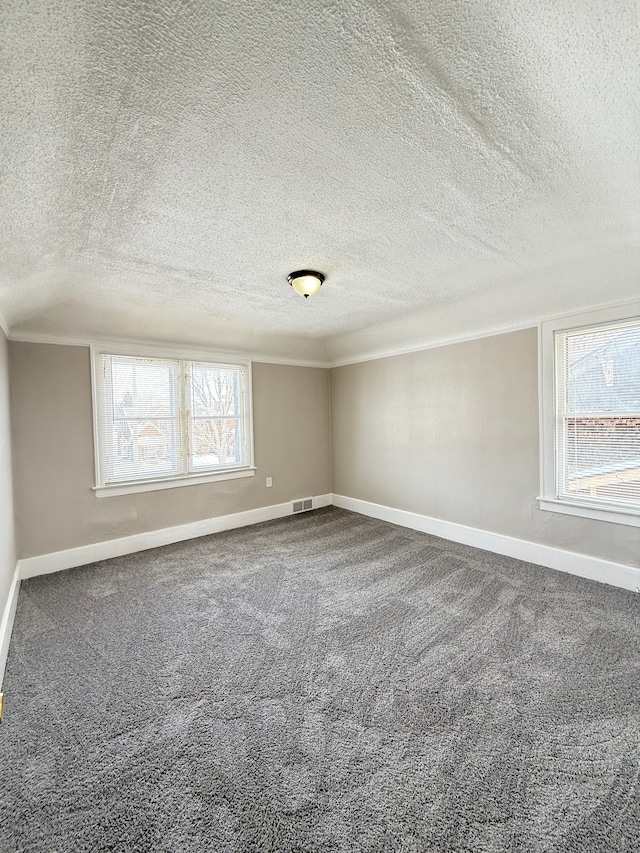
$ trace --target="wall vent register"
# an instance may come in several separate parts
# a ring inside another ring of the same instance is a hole
[[[313,502],[311,498],[304,499],[293,501],[293,513],[296,514],[302,512],[308,511],[313,509]]]

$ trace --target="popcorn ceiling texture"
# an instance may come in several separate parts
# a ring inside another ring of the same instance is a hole
[[[4,0],[0,17],[3,73],[0,78],[1,121],[0,310],[11,333],[59,338],[136,337],[251,350],[282,357],[334,361],[530,322],[555,313],[628,299],[640,292],[640,13],[637,3],[434,0],[410,2],[259,3],[161,0],[155,3],[78,0]],[[325,271],[328,283],[314,299],[302,300],[286,285],[286,273],[305,265]]]

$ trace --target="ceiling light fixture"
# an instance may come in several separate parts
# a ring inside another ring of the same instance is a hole
[[[325,280],[325,276],[320,272],[309,270],[299,270],[288,275],[287,279],[297,294],[306,298],[317,293]]]

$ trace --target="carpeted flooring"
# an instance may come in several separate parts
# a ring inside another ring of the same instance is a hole
[[[0,731],[0,847],[1,851],[221,853],[364,851],[636,851],[640,849],[640,597],[631,593],[456,544],[337,509],[330,508],[25,581],[22,587],[4,687],[8,707]]]

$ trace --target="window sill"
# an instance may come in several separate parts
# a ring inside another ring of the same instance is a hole
[[[175,477],[125,483],[117,483],[93,487],[96,497],[100,498],[179,487],[196,485],[240,478],[251,477],[255,475],[256,467],[246,468],[213,472],[208,472],[201,474],[192,474]]]
[[[611,506],[601,505],[595,506],[590,504],[578,502],[570,502],[553,498],[537,497],[540,510],[600,520],[618,524],[640,527],[640,512],[612,505]]]

